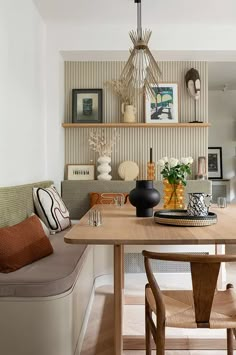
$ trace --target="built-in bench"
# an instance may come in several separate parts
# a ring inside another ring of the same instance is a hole
[[[81,245],[69,245],[64,242],[65,230],[49,237],[54,250],[53,254],[43,258],[18,270],[7,274],[0,273],[0,353],[6,355],[70,355],[79,354],[82,341],[82,328],[93,287],[93,248]],[[30,216],[34,210],[32,192],[32,187],[47,187],[51,185],[51,180],[41,183],[10,187],[0,188],[0,223],[1,227],[18,223]]]
[[[0,273],[0,297],[46,297],[59,295],[71,289],[74,285],[88,251],[86,245],[69,245],[64,242],[64,236],[68,230],[50,236],[50,241],[53,248],[53,253],[50,255],[10,273]]]

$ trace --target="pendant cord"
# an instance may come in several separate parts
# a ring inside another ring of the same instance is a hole
[[[141,1],[142,0],[138,1],[135,0],[135,1],[137,4],[137,30],[138,38],[141,39],[142,39],[142,30],[141,15],[142,15],[141,10]]]

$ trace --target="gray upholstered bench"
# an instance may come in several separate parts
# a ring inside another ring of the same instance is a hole
[[[50,241],[54,250],[53,254],[45,257],[8,274],[0,273],[0,297],[46,297],[59,295],[71,289],[76,282],[77,278],[87,254],[88,250],[87,246],[83,245],[69,245],[64,242],[64,236],[67,231],[64,231],[50,236]]]
[[[16,271],[6,274],[0,273],[0,353],[6,355],[71,355],[79,352],[79,348],[81,344],[81,336],[83,323],[93,287],[93,247],[64,244],[65,230],[49,237],[54,250],[53,254],[45,257]],[[32,195],[32,186],[50,187],[51,180],[41,183],[10,187],[0,188],[0,226],[12,225],[20,222],[29,216],[34,211]],[[14,341],[12,337],[14,333]]]

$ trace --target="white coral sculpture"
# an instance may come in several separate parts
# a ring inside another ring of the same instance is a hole
[[[91,149],[99,153],[99,156],[111,156],[113,146],[114,146],[118,137],[118,135],[115,129],[113,131],[112,129],[112,134],[110,138],[108,139],[105,135],[105,133],[103,129],[100,134],[99,131],[93,129],[89,131],[89,144]]]

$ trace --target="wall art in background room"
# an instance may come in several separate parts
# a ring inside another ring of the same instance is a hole
[[[72,89],[72,123],[102,123],[102,89]]]
[[[178,85],[175,83],[160,83],[157,87],[153,87],[153,90],[156,94],[150,98],[146,98],[145,111],[146,123],[178,123]]]
[[[222,168],[222,148],[220,147],[209,147],[208,150],[208,178],[211,179],[222,179],[223,175]]]
[[[67,179],[70,180],[94,180],[95,173],[95,169],[94,165],[81,165],[75,164],[77,165],[68,164],[67,167]]]

